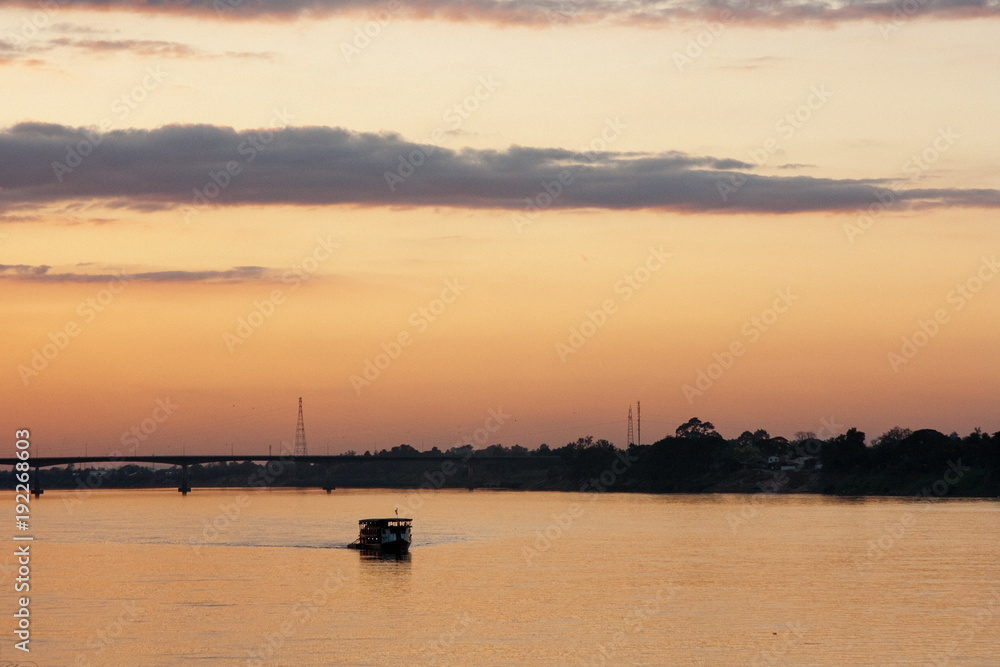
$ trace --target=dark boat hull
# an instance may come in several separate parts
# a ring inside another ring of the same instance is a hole
[[[403,554],[408,553],[410,542],[402,539],[398,539],[381,545],[379,550],[385,553]]]
[[[397,540],[392,542],[375,545],[361,545],[353,542],[349,547],[366,552],[392,554],[408,554],[410,543],[403,540]]]

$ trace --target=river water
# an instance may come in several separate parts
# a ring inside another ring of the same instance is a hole
[[[14,541],[1,559],[3,596],[0,664],[75,665],[748,665],[1000,665],[1000,502],[970,500],[932,501],[781,496],[586,494],[532,492],[337,490],[253,490],[196,488],[187,498],[173,490],[100,490],[87,494],[53,490],[31,503],[31,653],[14,649]],[[412,554],[406,559],[371,559],[344,547],[357,536],[357,519],[395,514],[414,518]],[[13,494],[4,493],[1,520],[13,528]]]

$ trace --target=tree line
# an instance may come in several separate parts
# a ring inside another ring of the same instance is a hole
[[[852,427],[844,433],[821,438],[810,432],[798,432],[792,440],[757,429],[728,440],[718,433],[712,423],[691,417],[670,435],[650,444],[618,447],[606,440],[585,436],[556,449],[543,444],[535,449],[497,444],[476,450],[471,444],[441,450],[437,446],[422,452],[406,444],[359,455],[350,450],[343,456],[362,459],[329,464],[288,463],[275,475],[275,462],[266,464],[247,461],[188,467],[193,486],[247,486],[250,480],[265,480],[268,486],[313,486],[415,488],[437,479],[433,488],[455,487],[667,493],[736,492],[768,491],[825,493],[843,495],[907,495],[1000,496],[1000,432],[989,435],[978,428],[964,437],[928,429],[913,431],[898,426],[868,441],[864,433]],[[128,465],[106,470],[68,468],[41,470],[44,488],[135,488],[177,485],[179,470]],[[435,474],[445,464],[436,458],[450,461],[448,475]]]

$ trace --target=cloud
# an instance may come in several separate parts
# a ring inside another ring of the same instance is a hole
[[[375,3],[363,0],[56,0],[74,8],[115,9],[215,17],[222,19],[288,19],[339,14],[358,14],[400,11],[415,17],[456,21],[479,21],[510,24],[588,23],[601,22],[642,25],[686,21],[726,20],[737,23],[780,25],[807,23],[834,23],[862,20],[888,21],[900,17],[920,16],[946,18],[971,18],[995,16],[1000,12],[1000,0],[917,0],[905,5],[897,0],[515,0],[385,0]],[[11,3],[34,8],[36,0],[17,0]]]
[[[146,57],[191,57],[199,55],[199,51],[187,45],[175,42],[158,40],[139,40],[129,39],[119,40],[97,39],[76,39],[65,37],[50,39],[47,43],[50,47],[66,47],[93,53],[104,53],[127,52],[134,55]]]
[[[244,59],[273,60],[278,56],[275,52],[255,52],[233,51],[210,53],[181,42],[150,39],[128,39],[116,37],[121,29],[62,22],[53,24],[47,31],[59,36],[26,36],[15,30],[0,34],[0,66],[12,64],[45,64],[42,58],[54,52],[72,55],[85,54],[97,56],[108,56],[120,54],[133,57],[150,58]]]
[[[602,140],[596,140],[592,151],[512,146],[505,150],[455,150],[407,141],[395,134],[358,133],[339,128],[309,127],[243,131],[208,125],[173,125],[151,130],[116,130],[105,134],[53,124],[23,123],[0,132],[0,212],[34,208],[54,202],[99,202],[106,206],[147,210],[182,207],[197,210],[212,205],[291,205],[434,206],[522,209],[533,204],[550,208],[653,209],[693,212],[735,211],[765,213],[855,210],[891,196],[894,204],[925,207],[1000,207],[1000,191],[992,189],[895,189],[891,179],[837,179],[753,174],[753,165],[736,159],[689,155],[681,152],[648,153],[600,151]],[[605,130],[614,130],[616,121],[608,121]]]
[[[76,39],[62,37],[49,40],[46,45],[53,48],[65,47],[96,54],[103,54],[123,52],[133,56],[168,58],[220,58],[259,59],[270,60],[276,57],[275,52],[253,52],[231,51],[215,54],[210,54],[182,43],[162,40],[110,39]]]
[[[19,277],[36,278],[40,276],[44,276],[51,267],[47,265],[40,265],[36,266],[26,265],[8,265],[0,264],[0,277]]]
[[[68,50],[76,54],[86,54],[100,56],[123,54],[129,56],[147,58],[247,59],[262,60],[274,60],[278,55],[273,52],[254,52],[232,51],[216,53],[209,53],[183,43],[163,40],[78,38],[64,36],[21,44],[14,40],[0,39],[0,65],[11,64],[43,64],[41,57],[60,50]]]
[[[0,223],[15,223],[36,222],[40,222],[44,220],[44,216],[37,214],[17,215],[19,214],[4,214],[0,213]]]
[[[0,37],[0,65],[12,63],[24,58],[24,54],[12,40],[6,40]]]
[[[12,280],[24,282],[69,283],[94,283],[115,281],[159,283],[196,282],[227,283],[264,282],[274,282],[280,278],[280,272],[275,269],[257,266],[241,266],[226,270],[185,271],[177,270],[129,273],[105,269],[100,273],[85,273],[73,271],[51,272],[52,267],[47,265],[0,265],[0,280]],[[75,266],[90,266],[90,263],[80,263]]]
[[[107,35],[121,32],[120,28],[114,28],[102,25],[98,26],[86,25],[69,22],[61,22],[52,25],[50,29],[57,32],[71,34]]]

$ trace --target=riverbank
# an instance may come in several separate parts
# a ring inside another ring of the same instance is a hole
[[[613,467],[582,475],[569,464],[539,465],[529,461],[471,461],[471,465],[442,462],[430,458],[425,461],[395,461],[377,458],[369,462],[326,466],[304,464],[264,465],[252,461],[189,467],[188,480],[193,488],[203,487],[350,488],[428,489],[463,488],[522,491],[578,491],[650,493],[819,494],[843,496],[1000,497],[1000,477],[990,470],[958,463],[943,466],[940,473],[865,473],[816,470],[772,470],[768,469],[710,470],[687,476],[676,474],[655,479],[626,471],[615,475]],[[180,479],[180,469],[127,465],[116,468],[50,469],[40,471],[43,490],[80,490],[154,488],[176,487]]]

